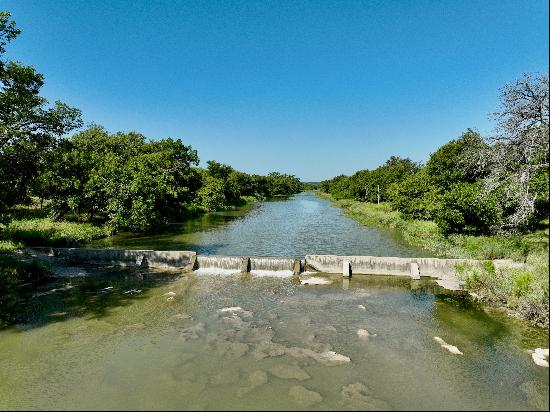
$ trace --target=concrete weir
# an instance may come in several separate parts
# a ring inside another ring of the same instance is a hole
[[[480,261],[468,259],[411,258],[364,256],[308,255],[304,258],[294,257],[253,257],[231,256],[197,256],[196,252],[188,251],[119,250],[113,249],[58,248],[40,247],[31,248],[30,252],[56,257],[72,262],[102,265],[144,267],[190,271],[197,270],[207,273],[246,273],[261,274],[271,272],[288,275],[299,274],[305,271],[312,271],[333,274],[337,273],[348,279],[353,275],[382,275],[409,276],[417,281],[421,276],[435,278],[440,285],[449,289],[460,289],[460,283],[456,275],[456,265],[478,265]],[[495,265],[513,265],[512,260],[494,260]]]
[[[69,262],[119,266],[128,267],[142,267],[168,269],[191,270],[195,266],[196,260],[196,252],[188,251],[170,251],[136,250],[100,249],[76,248],[64,248],[37,247],[30,249],[39,253],[63,259]]]

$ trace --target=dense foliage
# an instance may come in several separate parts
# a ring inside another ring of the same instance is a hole
[[[409,159],[391,157],[384,165],[372,170],[361,170],[350,176],[341,175],[321,183],[320,189],[336,199],[352,199],[374,203],[386,201],[406,219],[434,220],[444,235],[459,234],[475,235],[495,233],[527,232],[533,229],[540,220],[548,217],[549,197],[549,143],[548,130],[549,126],[548,75],[535,76],[525,75],[522,79],[503,88],[501,95],[501,110],[495,114],[497,121],[496,135],[485,138],[469,128],[457,139],[451,141],[432,153],[425,165],[416,164]]]
[[[55,146],[61,136],[82,125],[80,111],[58,101],[52,106],[48,106],[48,101],[39,94],[44,82],[43,76],[32,67],[5,59],[5,46],[20,34],[8,12],[0,12],[0,189],[0,215],[8,206],[27,200],[28,186],[41,170],[44,162],[44,155]]]
[[[19,35],[20,31],[7,12],[0,12],[0,222],[8,223],[12,206],[30,201],[31,194],[46,202],[55,220],[70,218],[108,225],[112,230],[148,231],[180,218],[188,211],[214,211],[243,203],[245,198],[263,198],[297,193],[302,190],[302,183],[294,176],[274,172],[266,176],[250,175],[214,161],[209,161],[206,169],[199,168],[198,152],[178,139],[147,140],[143,135],[135,132],[109,134],[102,126],[93,125],[69,138],[64,137],[70,132],[83,126],[80,111],[60,102],[48,107],[48,101],[38,94],[44,83],[43,76],[32,67],[4,59],[5,46]]]

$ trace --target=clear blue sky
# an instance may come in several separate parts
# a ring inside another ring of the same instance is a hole
[[[392,154],[423,161],[440,145],[460,135],[468,126],[487,134],[494,127],[487,114],[497,108],[498,88],[527,72],[548,70],[548,1],[538,1],[421,1],[220,1],[120,1],[1,0],[0,9],[9,10],[24,33],[8,48],[8,56],[33,65],[46,76],[45,97],[62,100],[83,110],[85,121],[102,124],[110,131],[138,130],[150,138],[176,137],[198,149],[202,163],[212,158],[247,172],[264,173],[274,170],[295,174],[306,181],[315,181],[380,165]]]

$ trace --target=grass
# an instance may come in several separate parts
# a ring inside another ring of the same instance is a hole
[[[405,220],[398,211],[392,210],[390,204],[385,203],[379,204],[363,203],[350,199],[335,200],[329,195],[317,192],[322,197],[333,201],[335,205],[343,209],[344,213],[361,224],[372,227],[391,228],[399,231],[409,244],[421,247],[442,258],[467,258],[483,260],[511,259],[522,264],[496,267],[490,262],[480,266],[465,265],[457,268],[457,272],[465,283],[465,287],[481,300],[506,307],[522,318],[530,320],[541,326],[548,327],[549,309],[548,303],[549,297],[548,219],[540,223],[542,229],[523,235],[497,236],[479,236],[457,235],[444,236],[433,221]]]
[[[46,217],[44,218],[18,219],[12,220],[8,225],[0,225],[0,250],[5,249],[9,250],[15,247],[28,246],[66,246],[70,247],[77,246],[91,241],[97,239],[108,236],[112,233],[112,229],[107,226],[98,226],[87,223],[60,221],[58,222]]]

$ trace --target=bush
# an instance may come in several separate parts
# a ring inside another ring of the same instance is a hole
[[[481,197],[481,193],[479,183],[457,183],[451,187],[450,191],[443,194],[441,198],[441,205],[435,216],[435,221],[445,235],[453,233],[460,233],[472,235],[477,235],[489,233],[491,228],[498,220],[498,213],[495,199]]]
[[[388,196],[393,208],[401,212],[402,216],[407,219],[413,219],[428,220],[433,219],[439,207],[440,198],[429,181],[426,169],[422,169],[421,171],[404,179],[403,181],[393,184],[388,191]]]
[[[100,227],[88,223],[66,222],[55,222],[49,218],[40,218],[38,219],[12,220],[4,229],[0,228],[0,237],[8,240],[0,243],[8,250],[16,245],[14,242],[20,242],[19,247],[24,245],[31,246],[77,246],[84,243],[110,235],[112,232],[111,228],[106,226]]]

